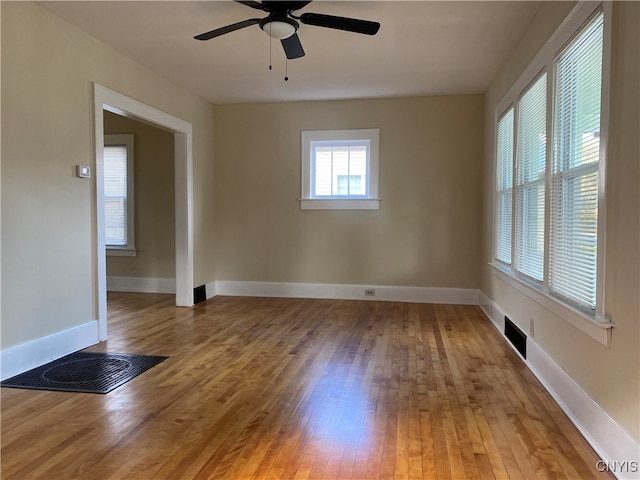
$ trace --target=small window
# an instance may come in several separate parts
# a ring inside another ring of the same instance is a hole
[[[302,131],[302,186],[301,209],[379,209],[378,188],[378,164],[379,130],[374,129],[354,130]]]
[[[105,244],[108,255],[135,255],[134,230],[133,175],[133,135],[128,134],[124,135],[105,135],[104,142],[104,192]]]

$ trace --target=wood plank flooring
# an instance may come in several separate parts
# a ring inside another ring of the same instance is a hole
[[[172,295],[109,293],[109,340],[89,350],[170,356],[169,359],[107,395],[1,389],[1,479],[93,480],[210,479],[356,479],[575,479],[614,478],[596,470],[597,455],[477,307],[354,301],[216,297],[191,309],[175,308]]]

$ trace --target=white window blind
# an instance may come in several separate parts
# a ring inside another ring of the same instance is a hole
[[[123,246],[127,244],[127,150],[126,146],[106,146],[104,149],[104,181],[105,215],[105,244],[110,245]]]
[[[552,292],[568,299],[587,309],[594,310],[596,305],[596,293],[598,242],[598,177],[600,157],[600,123],[603,47],[603,14],[599,13],[555,61],[555,88],[553,144],[554,149],[551,185],[549,277],[549,285]]]
[[[515,266],[516,270],[542,283],[544,267],[545,199],[546,128],[546,104],[547,76],[544,72],[522,96],[518,104],[517,115],[517,135],[515,209]]]
[[[513,175],[513,160],[514,110],[512,106],[498,122],[497,144],[496,184],[495,253],[496,259],[506,264],[511,264],[512,260],[512,197]]]
[[[134,224],[134,213],[133,204],[134,196],[133,173],[134,151],[134,134],[106,134],[104,138],[103,163],[104,213],[105,246],[109,255],[120,255],[135,256]]]

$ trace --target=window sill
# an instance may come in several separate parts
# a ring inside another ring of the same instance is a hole
[[[494,270],[499,278],[509,285],[550,311],[557,316],[600,343],[608,347],[611,340],[611,330],[614,325],[611,321],[606,318],[600,321],[584,312],[570,306],[562,302],[558,299],[514,275],[499,264],[491,262],[489,264]]]
[[[137,256],[137,250],[133,248],[129,248],[125,247],[121,248],[117,247],[112,247],[106,246],[106,256],[120,256],[133,257]]]
[[[303,210],[379,210],[379,199],[300,199],[300,209]]]

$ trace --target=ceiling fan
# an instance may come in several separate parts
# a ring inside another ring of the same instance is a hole
[[[195,36],[197,40],[207,40],[256,24],[271,37],[281,40],[287,59],[294,59],[303,57],[305,53],[297,33],[299,26],[298,21],[304,24],[353,32],[370,35],[375,35],[380,27],[380,23],[371,21],[314,13],[307,13],[297,16],[293,13],[309,4],[312,0],[290,1],[265,0],[261,2],[250,0],[234,0],[237,2],[257,10],[268,12],[268,16],[263,18],[253,18],[212,30]]]

